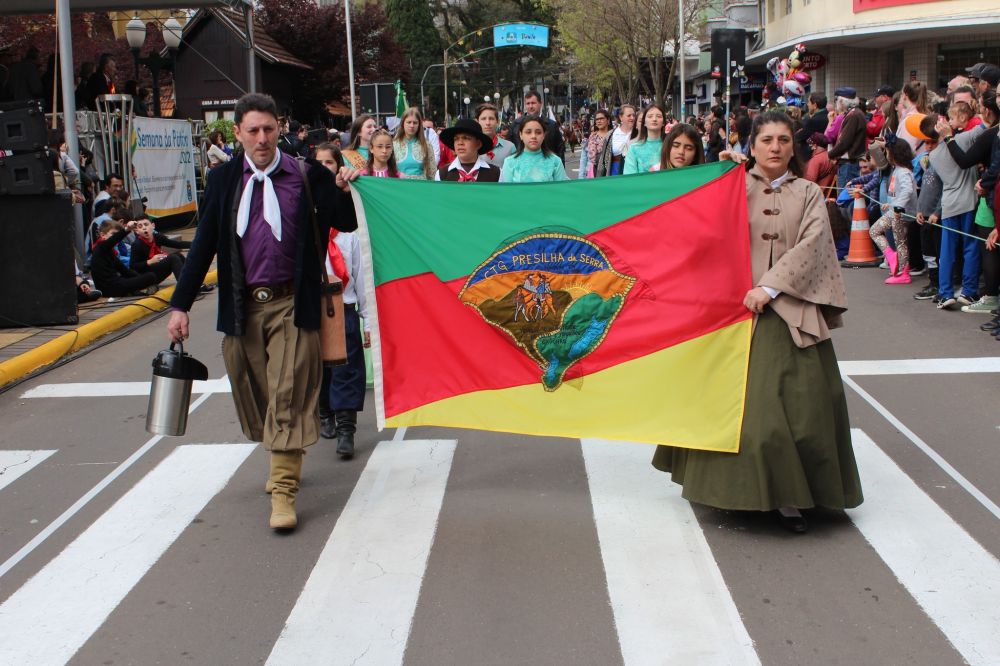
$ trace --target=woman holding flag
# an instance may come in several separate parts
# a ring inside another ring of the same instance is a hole
[[[732,454],[659,446],[652,464],[683,486],[683,498],[722,509],[776,511],[784,527],[794,532],[805,532],[808,526],[800,510],[818,506],[838,510],[855,507],[863,500],[851,442],[850,427],[842,382],[829,331],[842,325],[846,297],[822,193],[816,185],[802,178],[802,167],[794,157],[793,122],[782,112],[766,112],[754,118],[750,142],[753,161],[747,175],[747,187],[753,288],[747,292],[743,304],[755,317],[739,453]]]

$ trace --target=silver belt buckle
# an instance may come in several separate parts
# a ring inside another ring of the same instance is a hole
[[[274,295],[273,290],[269,287],[257,287],[252,289],[251,294],[254,301],[258,303],[266,303],[271,301]]]

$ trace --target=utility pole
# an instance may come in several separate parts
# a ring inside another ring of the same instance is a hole
[[[680,100],[680,115],[679,122],[685,122],[686,114],[686,97],[685,64],[685,38],[684,15],[683,0],[678,0],[679,24],[679,52]],[[678,57],[677,52],[674,57]]]
[[[352,120],[357,117],[356,106],[355,81],[351,28],[350,5],[350,0],[344,0],[347,46],[347,50],[350,84],[350,95]]]

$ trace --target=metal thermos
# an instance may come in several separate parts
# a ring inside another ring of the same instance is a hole
[[[171,343],[169,350],[160,351],[152,362],[153,373],[146,420],[146,430],[154,434],[172,436],[180,436],[185,433],[192,390],[193,380],[207,380],[208,374],[206,366],[185,352],[181,342]],[[175,345],[180,349],[175,352]]]

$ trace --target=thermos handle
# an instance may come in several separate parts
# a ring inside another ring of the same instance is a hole
[[[171,341],[169,349],[173,352],[176,344],[179,348],[179,351],[182,356],[184,355],[183,345],[183,341]]]

